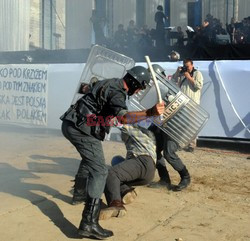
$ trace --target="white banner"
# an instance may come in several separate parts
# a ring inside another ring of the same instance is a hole
[[[48,65],[0,65],[0,121],[6,123],[18,123],[25,124],[40,125],[47,126],[47,107],[48,85]]]

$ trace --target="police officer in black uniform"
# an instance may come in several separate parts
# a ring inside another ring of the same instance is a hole
[[[139,91],[145,89],[150,80],[150,76],[148,70],[141,66],[137,66],[127,71],[127,74],[121,79],[112,79],[97,81],[84,96],[77,101],[75,105],[71,106],[65,114],[61,118],[62,122],[62,132],[67,139],[72,143],[80,154],[82,159],[77,175],[81,180],[78,186],[81,190],[82,200],[87,196],[78,232],[82,237],[91,237],[99,239],[104,239],[113,235],[112,231],[103,229],[98,223],[101,205],[101,196],[104,190],[106,179],[108,172],[105,162],[101,141],[105,139],[105,133],[109,133],[109,126],[104,123],[107,118],[110,119],[115,116],[123,123],[130,124],[151,116],[161,115],[164,111],[164,103],[160,103],[145,111],[132,112],[128,112],[126,104],[126,95],[130,96]],[[100,124],[100,120],[104,120]]]

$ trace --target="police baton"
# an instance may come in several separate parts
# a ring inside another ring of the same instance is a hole
[[[146,61],[152,76],[153,81],[155,85],[156,90],[158,98],[158,103],[161,103],[162,101],[162,99],[160,89],[158,84],[158,80],[156,78],[154,70],[153,70],[151,62],[149,56],[145,56]],[[160,118],[160,120],[163,120],[163,115],[161,115]]]
[[[146,61],[147,63],[152,76],[152,78],[154,82],[155,85],[158,98],[158,102],[161,103],[162,101],[161,93],[160,90],[157,79],[156,78],[154,70],[153,70],[149,56],[145,56]]]

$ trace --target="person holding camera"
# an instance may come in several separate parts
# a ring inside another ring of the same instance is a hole
[[[192,59],[188,58],[183,61],[183,65],[182,67],[178,67],[177,70],[172,77],[172,78],[178,85],[181,89],[181,91],[189,97],[198,104],[200,104],[201,90],[203,86],[203,78],[202,74],[199,70],[195,69],[193,63]]]

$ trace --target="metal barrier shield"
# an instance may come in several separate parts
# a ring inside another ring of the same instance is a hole
[[[198,134],[205,124],[209,117],[209,115],[201,106],[196,103],[183,93],[181,91],[174,83],[168,80],[161,74],[155,73],[158,80],[158,82],[163,101],[164,101],[166,106],[164,114],[160,117],[151,119],[160,128],[171,137],[182,147],[187,146]],[[146,89],[132,96],[129,101],[130,106],[135,110],[142,110],[150,108],[157,103],[158,100],[155,86],[152,79]]]
[[[85,65],[78,85],[72,103],[73,104],[84,95],[81,90],[83,84],[90,84],[96,80],[100,80],[112,78],[122,78],[125,74],[128,69],[134,67],[135,63],[133,59],[121,54],[101,46],[95,45],[91,49],[89,56]]]

